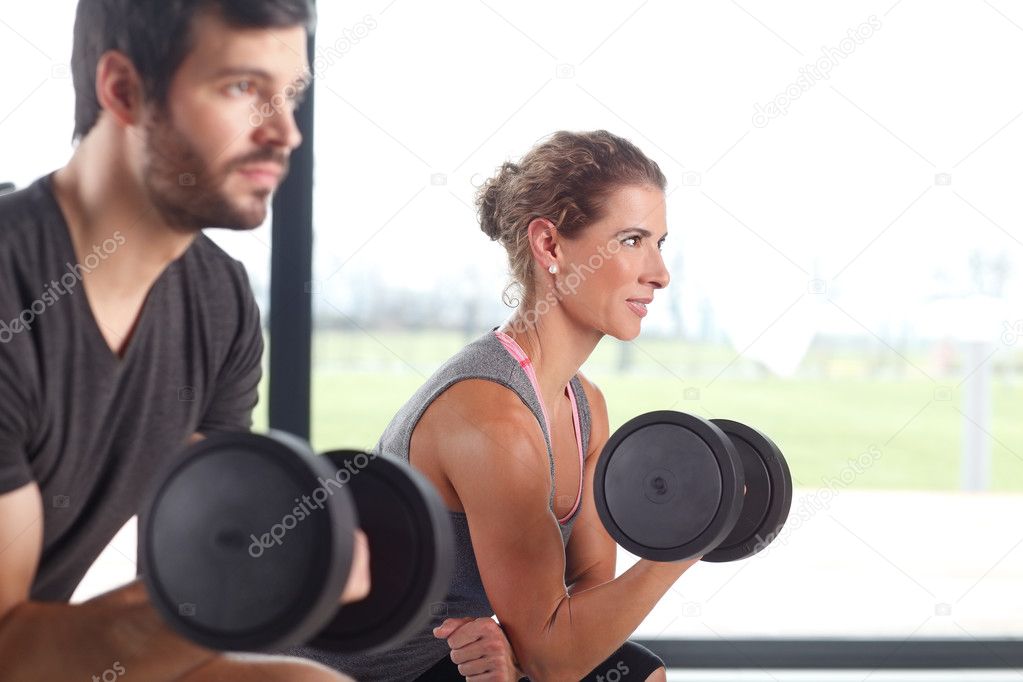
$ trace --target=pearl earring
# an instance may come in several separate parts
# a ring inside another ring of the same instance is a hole
[[[557,274],[558,270],[558,266],[555,264],[553,264],[549,266],[548,271],[552,274]]]

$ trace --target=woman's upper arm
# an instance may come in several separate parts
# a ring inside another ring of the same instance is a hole
[[[550,506],[550,467],[539,426],[514,395],[501,395],[508,390],[493,383],[490,387],[457,385],[432,404],[416,429],[418,437],[421,428],[443,435],[443,444],[429,436],[419,441],[424,444],[435,442],[433,456],[441,460],[443,472],[457,494],[466,515],[479,572],[490,603],[520,658],[528,657],[542,641],[545,627],[567,595],[564,581],[565,555],[561,533]]]
[[[594,476],[598,458],[609,437],[609,429],[606,403],[600,390],[580,374],[580,378],[590,407],[591,429],[584,476],[584,483],[580,510],[574,525],[566,553],[566,583],[570,586],[582,577],[586,577],[586,588],[614,579],[617,546],[605,529],[596,511],[593,494]]]

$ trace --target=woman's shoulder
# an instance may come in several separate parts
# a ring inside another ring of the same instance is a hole
[[[433,402],[421,421],[428,419],[439,423],[451,431],[462,429],[493,431],[497,432],[510,430],[521,434],[524,427],[539,427],[533,414],[513,389],[499,382],[484,378],[474,377],[459,380],[447,387]]]
[[[527,463],[530,470],[538,466],[546,472],[548,464],[544,438],[538,422],[529,409],[511,389],[490,380],[473,378],[459,381],[448,388],[431,404],[415,427],[413,448],[450,474],[453,470],[486,471],[501,475],[514,475],[519,466]]]
[[[520,457],[532,459],[534,455],[546,459],[543,435],[535,416],[514,391],[495,381],[478,378],[466,378],[454,383],[433,402],[416,425],[414,438],[417,444],[447,460],[466,458],[476,458],[491,452],[512,452]]]

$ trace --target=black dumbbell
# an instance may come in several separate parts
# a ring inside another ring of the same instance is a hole
[[[340,449],[317,457],[306,442],[283,432],[265,434],[216,434],[188,448],[152,489],[139,520],[139,552],[141,573],[152,603],[176,632],[206,647],[234,651],[274,650],[305,643],[338,651],[374,651],[394,648],[429,622],[431,606],[445,598],[453,567],[453,537],[447,510],[430,483],[403,462],[389,456]],[[343,606],[338,605],[352,562],[354,528],[361,528],[369,538],[371,587],[367,599]]]
[[[722,419],[706,420],[696,416],[673,411],[657,411],[635,417],[613,433],[601,453],[595,473],[594,496],[599,516],[611,536],[623,547],[637,556],[658,561],[677,561],[702,556],[704,561],[721,562],[747,558],[765,548],[779,533],[790,511],[793,484],[786,461],[777,446],[765,435],[741,423]]]

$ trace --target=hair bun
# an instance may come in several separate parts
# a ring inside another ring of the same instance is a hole
[[[508,186],[511,182],[513,177],[521,172],[519,165],[505,161],[494,176],[487,180],[477,193],[476,202],[477,212],[481,230],[492,240],[496,241],[501,239],[503,231],[500,218],[501,213],[500,206],[503,197],[507,196]]]

